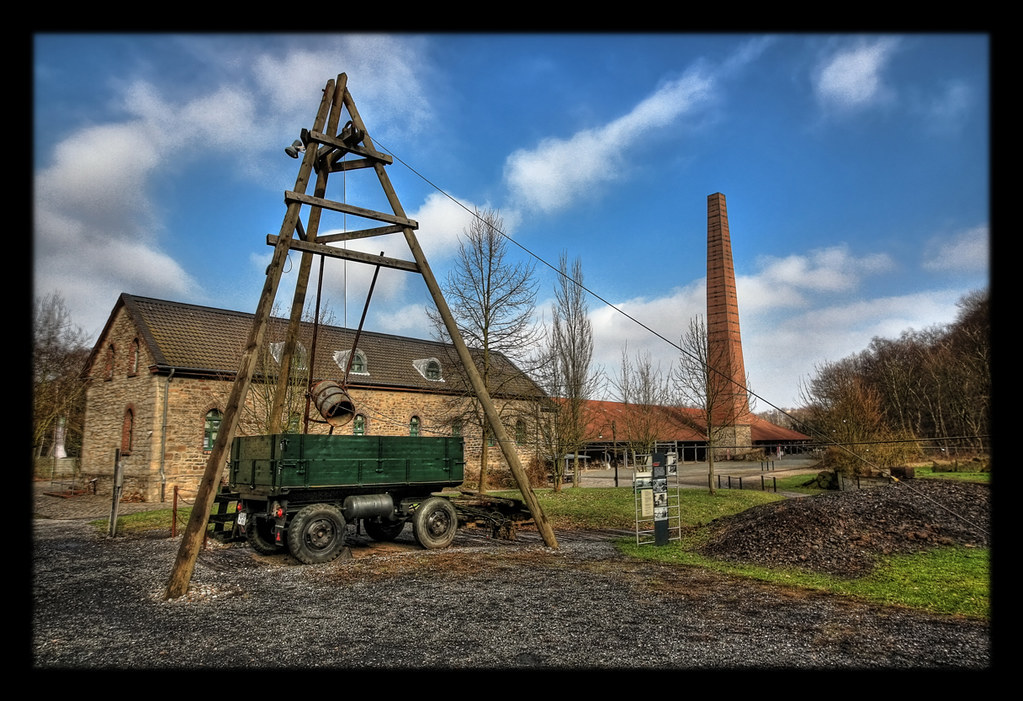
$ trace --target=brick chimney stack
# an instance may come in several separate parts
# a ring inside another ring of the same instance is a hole
[[[734,447],[740,452],[752,448],[750,428],[751,422],[741,341],[736,288],[725,197],[719,192],[708,196],[707,340],[709,362],[713,369],[708,396],[713,403],[712,416],[717,427],[727,427],[715,442],[723,448]]]

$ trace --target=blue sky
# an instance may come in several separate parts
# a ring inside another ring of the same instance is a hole
[[[727,198],[746,368],[759,410],[800,405],[800,388],[818,365],[864,350],[872,338],[951,322],[963,294],[989,285],[989,37],[979,34],[840,35],[668,34],[215,35],[39,34],[34,37],[34,294],[61,291],[80,326],[96,335],[122,292],[254,312],[271,252],[264,236],[278,233],[299,165],[282,152],[314,119],[323,86],[342,71],[374,143],[397,159],[387,171],[438,279],[444,280],[473,207],[500,209],[515,258],[536,262],[540,310],[548,316],[554,281],[549,268],[563,251],[582,262],[585,286],[601,297],[589,299],[598,364],[613,374],[627,342],[630,354],[646,353],[666,371],[679,351],[617,309],[675,343],[693,315],[705,314],[706,196],[721,191]],[[421,277],[385,269],[373,294],[366,329],[429,338],[423,307],[430,303]],[[370,266],[329,260],[324,275],[324,299],[338,322],[357,326],[372,273]],[[386,212],[375,177],[334,174],[328,197]],[[409,259],[404,240],[392,237],[363,243],[362,249]],[[283,309],[290,303],[298,257],[277,294]],[[320,232],[364,226],[331,214]]]

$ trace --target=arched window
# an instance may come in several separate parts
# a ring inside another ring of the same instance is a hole
[[[122,455],[128,455],[131,453],[133,446],[134,422],[134,411],[132,406],[126,408],[122,423],[121,452]]]
[[[212,409],[205,415],[203,446],[203,451],[211,451],[216,441],[222,419],[222,413],[216,409]]]
[[[365,435],[366,429],[366,420],[364,415],[358,414],[353,419],[352,429],[353,435]]]
[[[517,445],[523,445],[526,441],[526,423],[521,417],[516,421],[515,428],[515,440]]]
[[[426,378],[430,380],[441,380],[441,367],[439,362],[435,360],[430,360],[426,367]]]
[[[420,419],[417,415],[410,418],[409,429],[409,436],[420,436]]]
[[[435,358],[420,358],[412,361],[413,366],[422,377],[433,382],[444,382],[442,374],[442,368],[440,362]]]
[[[104,372],[104,380],[113,380],[115,361],[115,348],[114,344],[110,344],[107,349],[106,354]]]
[[[356,350],[352,359],[351,372],[361,374],[367,373],[367,366],[365,354],[360,350]]]
[[[138,372],[140,360],[140,345],[139,341],[136,337],[132,342],[130,349],[129,372],[128,371],[129,376],[135,376]]]

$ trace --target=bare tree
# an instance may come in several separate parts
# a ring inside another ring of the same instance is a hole
[[[545,356],[538,364],[540,380],[548,394],[555,399],[553,410],[546,413],[540,430],[554,463],[555,490],[560,491],[563,474],[561,456],[569,452],[575,455],[573,474],[574,485],[578,486],[580,475],[578,453],[585,439],[586,419],[584,412],[585,403],[595,389],[598,376],[591,371],[593,348],[593,338],[584,289],[581,263],[577,258],[569,269],[567,254],[562,253],[559,266],[560,276],[556,285],[551,326],[546,336],[543,352]]]
[[[718,358],[712,357],[705,321],[700,314],[690,320],[689,328],[681,335],[679,360],[672,373],[672,381],[678,403],[687,407],[699,409],[707,440],[708,488],[711,494],[715,492],[714,479],[715,453],[730,427],[750,418],[749,408],[753,404],[748,381],[744,387],[737,387],[731,378],[722,378],[718,369],[722,366]],[[736,392],[746,393],[746,402],[733,402]],[[740,405],[745,408],[736,409]]]
[[[476,362],[478,372],[488,392],[493,397],[501,394],[500,383],[508,374],[496,372],[495,354],[499,353],[514,361],[524,361],[537,337],[533,323],[536,289],[532,265],[510,260],[503,230],[504,222],[497,210],[476,210],[471,223],[463,232],[454,266],[447,278],[444,293],[458,329]],[[492,435],[483,411],[476,397],[465,395],[455,410],[458,419],[477,427],[483,436],[480,461],[479,492],[486,492],[489,455],[488,437]],[[450,342],[444,325],[436,312],[431,310],[430,315],[439,338]],[[453,367],[459,368],[461,363],[452,363]]]
[[[904,331],[897,340],[874,338],[866,350],[837,363],[828,363],[816,368],[816,375],[803,392],[815,419],[829,425],[835,423],[833,417],[850,413],[846,405],[855,399],[863,404],[862,411],[879,411],[880,423],[870,434],[872,441],[883,435],[896,436],[907,445],[915,439],[922,439],[946,451],[963,450],[983,453],[990,432],[991,384],[989,296],[985,289],[968,294],[959,302],[960,312],[952,324]],[[873,462],[883,464],[890,454],[895,459],[905,459],[904,452],[888,447],[884,456],[878,448],[872,449]],[[833,426],[827,431],[836,433],[849,430],[844,426]],[[856,416],[855,425],[862,425],[862,417]]]
[[[58,425],[63,425],[68,446],[79,445],[84,421],[84,395],[86,384],[81,374],[89,352],[86,333],[72,322],[71,314],[61,294],[55,292],[33,302],[33,453],[37,457],[51,452],[54,447],[54,435]]]
[[[241,419],[247,431],[254,434],[280,433],[297,433],[302,431],[313,361],[310,355],[312,348],[312,331],[309,327],[313,321],[313,314],[308,312],[304,316],[303,323],[308,327],[300,331],[290,362],[283,363],[287,321],[278,316],[279,307],[275,306],[263,346],[260,350],[257,364],[249,394]],[[320,326],[332,324],[334,319],[333,311],[325,305],[320,311]],[[272,416],[275,399],[279,399],[282,414],[279,424],[275,424]],[[279,374],[282,366],[286,366],[288,373],[287,383],[279,383]],[[278,395],[283,391],[283,397]]]
[[[609,380],[609,388],[614,400],[626,406],[622,418],[622,426],[617,427],[624,435],[626,450],[642,453],[651,453],[668,425],[666,408],[671,400],[670,378],[663,373],[659,365],[654,364],[649,353],[640,352],[630,358],[627,343],[622,348],[619,372]]]
[[[881,395],[864,377],[856,357],[824,365],[816,367],[816,375],[802,390],[804,402],[815,430],[829,445],[825,458],[826,465],[847,474],[865,474],[876,468],[904,464],[907,458],[915,449],[915,445],[890,429],[884,419]]]

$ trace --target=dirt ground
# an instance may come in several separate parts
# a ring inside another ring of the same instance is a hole
[[[354,538],[351,557],[320,566],[300,566],[289,555],[261,556],[244,546],[211,545],[198,559],[188,596],[168,601],[162,596],[180,540],[161,535],[107,539],[81,519],[35,518],[32,554],[32,668],[37,669],[368,669],[757,670],[867,670],[896,669],[987,670],[993,666],[988,622],[861,603],[847,598],[758,583],[699,570],[634,561],[619,554],[611,541],[620,534],[601,532],[558,532],[559,549],[547,549],[535,533],[524,532],[516,542],[492,540],[482,531],[460,530],[451,549],[429,552],[416,547],[408,527],[395,543],[382,545]],[[763,510],[760,523],[737,531],[768,531],[773,512],[774,533],[800,533],[797,523],[821,519],[810,499],[780,501],[783,511]],[[886,513],[909,513],[908,507],[868,505],[904,497],[879,492],[859,506],[840,507],[845,531],[854,531],[851,513],[878,523]],[[723,519],[720,542],[734,540],[736,531]],[[932,522],[934,538],[948,538],[942,526]],[[837,526],[824,524],[807,533],[830,533]],[[961,492],[967,501],[978,500],[968,487]],[[846,540],[835,551],[857,547]],[[737,551],[719,556],[749,557]]]

